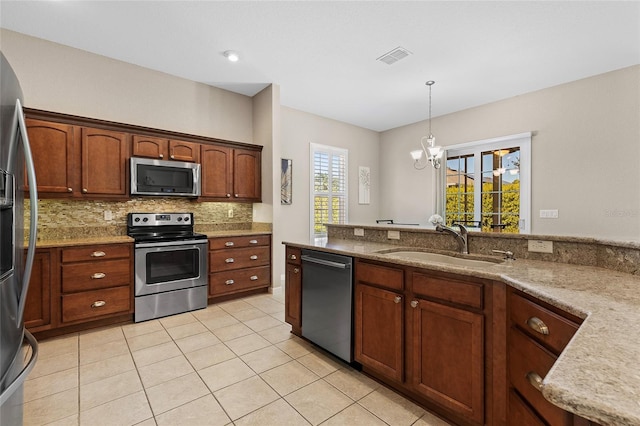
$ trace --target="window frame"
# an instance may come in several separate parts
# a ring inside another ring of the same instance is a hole
[[[310,143],[310,154],[309,158],[310,172],[310,206],[309,219],[310,228],[309,232],[311,241],[317,241],[326,240],[327,236],[319,236],[315,232],[315,198],[316,194],[315,187],[315,154],[318,152],[329,154],[330,158],[329,162],[330,168],[332,164],[332,158],[335,156],[344,156],[344,195],[340,193],[344,200],[344,223],[348,223],[349,187],[349,174],[348,149],[332,146],[314,143]],[[329,206],[333,195],[330,181],[328,186]],[[339,222],[332,222],[332,210],[329,209],[328,223],[341,223]],[[331,177],[331,168],[328,175]]]
[[[443,166],[439,170],[440,174],[439,179],[434,179],[434,190],[439,196],[442,201],[439,206],[441,217],[446,218],[446,166],[448,158],[469,155],[474,155],[474,182],[482,182],[482,152],[516,147],[520,147],[520,212],[518,226],[519,234],[531,234],[531,146],[532,132],[526,132],[517,134],[446,146],[442,162]],[[474,209],[474,221],[481,221],[482,191],[474,191],[474,206],[479,207]]]

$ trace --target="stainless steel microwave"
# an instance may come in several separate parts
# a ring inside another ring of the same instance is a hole
[[[131,157],[130,162],[131,187],[130,191],[132,195],[173,196],[192,197],[197,197],[201,195],[200,176],[200,164],[186,162],[158,160],[143,158]]]

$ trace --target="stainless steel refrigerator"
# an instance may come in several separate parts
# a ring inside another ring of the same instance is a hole
[[[29,145],[21,103],[22,93],[17,77],[2,52],[0,54],[0,255],[0,425],[21,425],[23,421],[23,383],[37,360],[37,342],[24,327],[24,311],[35,250],[37,226],[37,194],[34,168]],[[24,201],[25,170],[30,191],[30,215],[28,251],[24,256]],[[27,344],[22,344],[26,338]]]

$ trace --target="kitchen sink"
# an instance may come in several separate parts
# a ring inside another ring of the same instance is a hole
[[[438,263],[455,266],[470,267],[482,268],[492,266],[502,262],[501,259],[482,260],[436,253],[423,251],[402,249],[396,250],[385,250],[378,252],[378,254],[401,259],[413,260]]]

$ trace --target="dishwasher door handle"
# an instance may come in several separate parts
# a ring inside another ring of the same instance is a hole
[[[348,264],[321,259],[306,255],[302,255],[301,258],[303,262],[308,262],[339,269],[347,269],[351,266]]]

